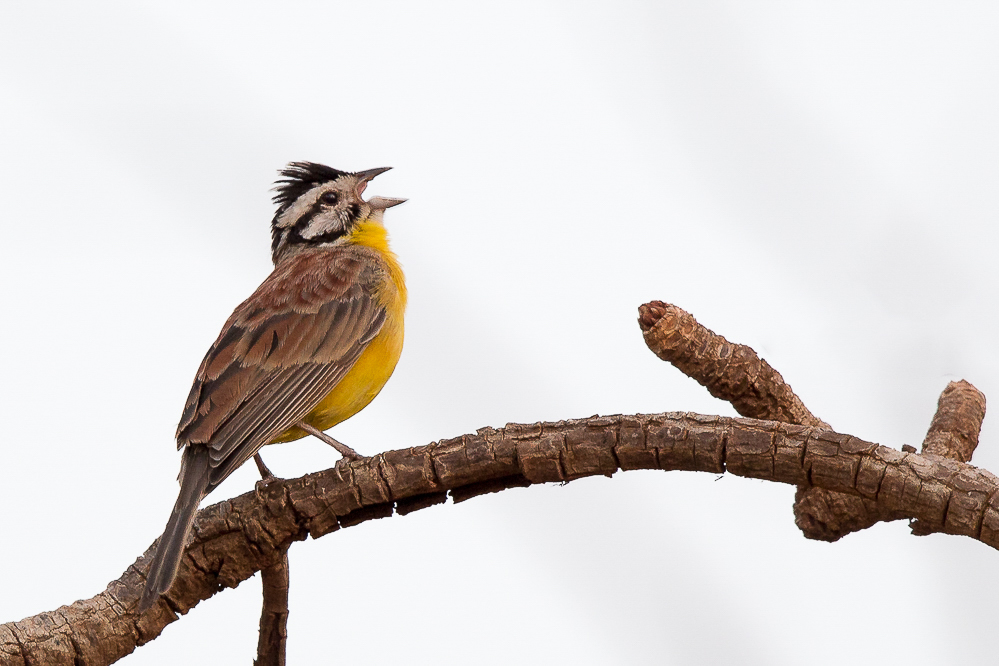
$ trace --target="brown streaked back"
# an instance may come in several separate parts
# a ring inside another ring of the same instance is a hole
[[[369,248],[346,244],[304,250],[282,261],[258,289],[232,313],[198,370],[177,431],[178,448],[191,444],[207,444],[211,455],[211,489],[260,449],[303,418],[335,387],[383,325],[386,313],[375,297],[379,281],[386,279],[382,260]]]

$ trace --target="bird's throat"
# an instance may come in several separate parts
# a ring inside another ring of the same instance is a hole
[[[385,262],[391,281],[396,289],[383,291],[382,297],[395,302],[383,302],[390,316],[398,314],[399,318],[405,309],[407,298],[407,293],[402,268],[396,256],[389,246],[387,230],[379,221],[366,220],[356,225],[346,242],[367,247],[377,251]],[[390,295],[387,291],[395,291]]]

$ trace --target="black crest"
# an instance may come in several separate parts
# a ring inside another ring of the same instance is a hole
[[[317,185],[335,180],[349,174],[345,172],[320,164],[309,162],[293,162],[279,172],[283,178],[276,181],[274,189],[276,193],[273,197],[273,202],[279,206],[275,214],[275,220],[302,195]]]

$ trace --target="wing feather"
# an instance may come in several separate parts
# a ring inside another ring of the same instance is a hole
[[[246,302],[235,310],[200,366],[178,428],[178,445],[205,444],[210,449],[211,483],[213,488],[262,447],[309,414],[353,366],[365,348],[381,329],[387,315],[375,296],[380,267],[362,257],[348,245],[304,252],[282,263]]]

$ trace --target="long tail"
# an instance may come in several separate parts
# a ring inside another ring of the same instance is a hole
[[[184,452],[181,473],[181,488],[178,498],[162,535],[147,576],[146,584],[139,605],[140,612],[147,610],[164,593],[168,591],[176,576],[182,554],[199,504],[209,484],[210,465],[208,448],[202,445],[188,445]]]

